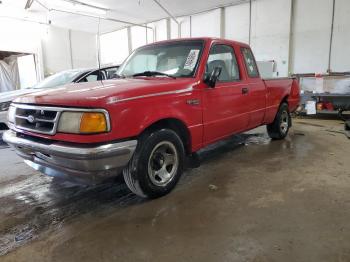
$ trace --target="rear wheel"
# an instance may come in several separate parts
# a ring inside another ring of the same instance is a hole
[[[268,135],[273,139],[279,140],[280,139],[284,139],[287,135],[290,127],[291,121],[288,105],[287,103],[282,103],[280,106],[276,116],[273,123],[272,123],[268,125],[267,126]]]
[[[126,168],[123,171],[124,179],[130,190],[141,197],[150,198],[155,198],[160,197],[170,192],[176,185],[183,171],[184,160],[185,152],[183,144],[177,133],[169,129],[164,129],[160,130],[157,130],[150,133],[141,135],[139,142],[133,157]]]

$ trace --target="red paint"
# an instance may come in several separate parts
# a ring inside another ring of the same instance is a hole
[[[289,102],[290,111],[295,110],[299,102],[299,86],[295,79],[262,80],[261,78],[249,78],[247,74],[240,48],[249,46],[245,44],[226,40],[207,38],[202,38],[205,43],[204,49],[197,72],[194,78],[136,78],[109,80],[97,83],[81,83],[62,87],[18,98],[15,102],[20,103],[69,107],[100,108],[108,110],[111,120],[111,132],[97,135],[75,135],[58,133],[54,136],[42,135],[28,132],[24,133],[53,140],[81,143],[90,143],[105,142],[136,137],[152,124],[160,120],[170,118],[178,119],[186,125],[191,136],[191,145],[192,151],[196,151],[202,147],[232,134],[248,130],[261,125],[271,123],[274,119],[278,108],[283,99]],[[222,83],[218,82],[215,88],[211,88],[202,81],[210,48],[213,43],[227,44],[233,47],[236,55],[241,77],[240,81],[228,83]],[[200,100],[199,105],[188,104],[188,100]],[[242,95],[242,88],[248,88],[249,92]]]

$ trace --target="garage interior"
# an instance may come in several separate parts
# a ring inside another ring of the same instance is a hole
[[[0,261],[336,261],[343,262],[350,261],[350,124],[349,120],[350,100],[350,1],[343,0],[126,0],[0,0],[0,111],[7,111],[10,101],[6,100],[9,92],[25,91],[52,75],[69,70],[107,68],[121,65],[132,52],[143,45],[165,40],[200,37],[213,37],[239,41],[251,45],[262,78],[294,77],[300,85],[300,106],[292,115],[293,126],[284,140],[271,140],[263,126],[231,137],[201,149],[194,164],[189,163],[177,186],[169,195],[153,200],[145,200],[132,193],[121,176],[93,185],[86,185],[58,179],[44,175],[32,169],[4,142],[0,140]]]

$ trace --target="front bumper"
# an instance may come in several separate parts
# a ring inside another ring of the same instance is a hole
[[[11,130],[7,130],[3,135],[3,140],[11,146],[15,148],[17,154],[24,158],[28,164],[37,170],[51,176],[72,177],[79,179],[93,181],[101,180],[101,178],[105,178],[117,175],[127,164],[131,158],[137,145],[137,140],[131,140],[94,146],[74,144],[61,142],[45,142],[29,137],[24,137]]]

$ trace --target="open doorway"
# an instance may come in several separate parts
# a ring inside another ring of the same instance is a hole
[[[0,92],[12,91],[13,90],[30,87],[36,84],[38,80],[34,54],[13,52],[5,51],[0,51]]]

